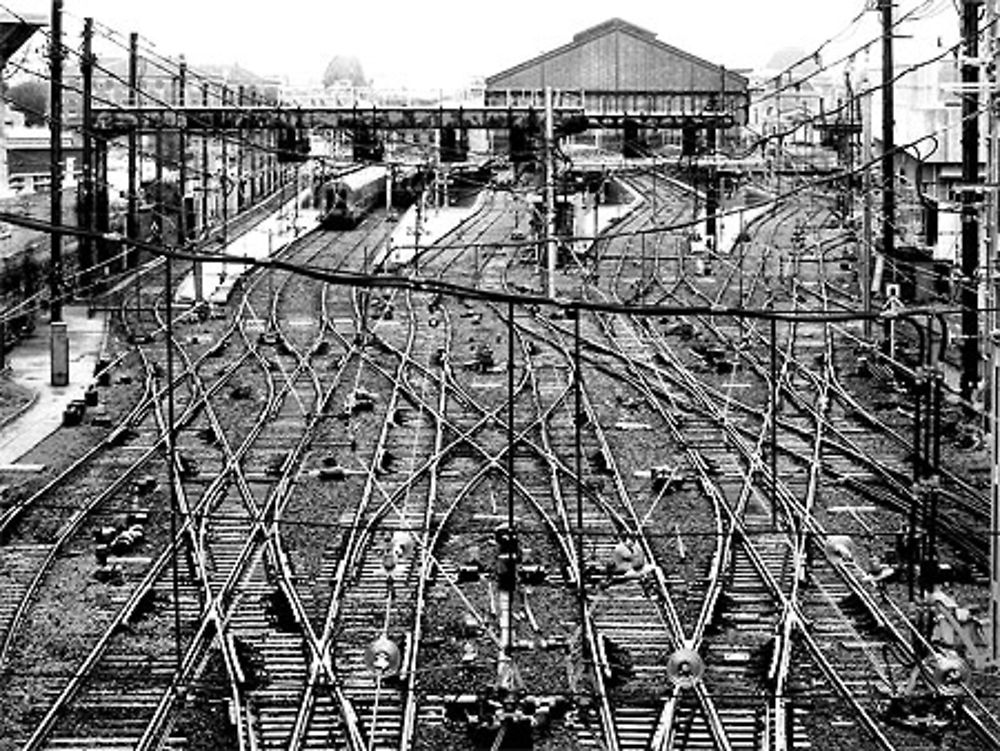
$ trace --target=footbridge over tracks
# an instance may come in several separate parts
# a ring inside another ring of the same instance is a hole
[[[766,171],[769,166],[766,160],[758,158],[729,158],[710,155],[690,158],[674,154],[665,154],[647,157],[628,158],[617,154],[572,154],[571,159],[573,170],[585,172],[626,173],[631,172],[646,173],[653,169],[660,169],[673,166],[699,169],[713,168],[721,174],[736,174]]]
[[[265,105],[223,106],[94,107],[91,126],[94,132],[108,138],[131,133],[182,130],[195,133],[246,130],[275,130],[287,128],[315,130],[415,130],[448,128],[463,129],[499,129],[543,123],[545,115],[544,103],[524,96],[507,105],[380,105],[340,107],[286,107]],[[553,108],[553,124],[557,134],[592,129],[624,129],[630,127],[676,129],[685,127],[725,129],[745,123],[748,100],[746,92],[730,92],[711,101],[686,94],[649,100],[650,106],[637,109],[607,106],[606,102],[599,108],[586,108],[584,92],[575,98],[558,91]]]

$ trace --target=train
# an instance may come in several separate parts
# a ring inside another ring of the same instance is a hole
[[[323,226],[335,228],[356,226],[365,215],[380,201],[384,201],[387,172],[387,167],[380,165],[370,165],[341,175],[318,185],[314,203],[320,209],[320,221]]]
[[[320,222],[324,227],[333,228],[355,227],[373,208],[384,204],[386,188],[390,167],[383,165],[369,165],[318,183],[314,191],[314,205],[320,210]],[[401,207],[410,204],[420,189],[423,173],[415,166],[400,165],[392,169],[392,205]]]

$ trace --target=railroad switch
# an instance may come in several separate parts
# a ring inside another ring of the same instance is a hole
[[[463,650],[461,660],[464,667],[470,667],[475,663],[478,658],[478,651],[473,643],[467,641],[463,646]]]
[[[667,465],[651,466],[650,474],[653,490],[657,492],[670,493],[682,489],[684,482],[684,477],[678,468]]]
[[[266,603],[265,612],[272,624],[279,630],[293,632],[298,629],[297,619],[288,596],[283,588],[279,586],[266,595]]]
[[[287,457],[287,453],[281,453],[270,458],[265,469],[265,475],[273,477],[280,477],[282,473]]]
[[[459,583],[473,583],[479,581],[482,573],[482,565],[478,562],[463,564],[458,567],[458,572],[457,579]]]
[[[987,623],[976,617],[970,608],[960,606],[955,599],[938,590],[928,595],[927,602],[933,614],[932,642],[943,644],[964,654],[978,670],[990,665],[989,655]]]
[[[125,529],[120,531],[108,545],[109,550],[116,555],[124,555],[132,551],[144,541],[145,537],[142,525],[135,524]]]
[[[688,341],[696,335],[695,327],[691,324],[686,322],[676,322],[666,326],[663,333],[667,335],[677,335],[683,341]]]
[[[200,440],[210,445],[218,445],[220,441],[218,434],[213,426],[209,425],[199,430],[197,434]]]
[[[616,544],[612,552],[612,563],[614,571],[619,575],[642,571],[645,567],[646,561],[644,552],[638,544],[632,541],[622,541]]]
[[[325,465],[320,468],[318,472],[318,476],[320,480],[329,481],[342,481],[346,479],[346,470],[340,465],[335,464],[333,465]]]
[[[100,545],[109,543],[117,533],[117,527],[106,525],[94,530],[93,535],[94,541]]]
[[[157,483],[156,478],[151,475],[145,475],[135,483],[135,490],[136,494],[141,496],[150,494],[155,490]]]
[[[108,564],[104,563],[94,572],[94,577],[97,581],[117,586],[124,584],[124,574],[121,566],[117,563]]]
[[[391,587],[393,582],[394,572],[398,564],[398,559],[394,552],[388,551],[383,555],[382,564],[386,576],[387,584]]]
[[[94,374],[97,379],[97,386],[106,387],[110,386],[110,373],[111,361],[105,357],[101,357],[96,361],[94,368]]]
[[[447,722],[464,727],[477,744],[495,749],[532,749],[537,736],[547,728],[553,720],[563,718],[572,704],[563,696],[534,697],[519,690],[513,691],[498,688],[488,690],[480,694],[464,694],[447,697],[445,701],[445,718]]]
[[[471,638],[475,638],[481,636],[483,631],[482,626],[478,618],[472,613],[466,612],[463,617],[461,627],[461,632],[464,637]]]
[[[478,546],[472,545],[467,551],[464,560],[458,567],[457,580],[460,583],[473,583],[479,581],[483,570],[483,567]]]
[[[94,531],[93,536],[96,544],[95,555],[98,563],[103,566],[107,564],[108,554],[123,555],[133,551],[137,547],[145,541],[144,524],[148,512],[136,510],[128,514],[124,525],[115,526],[105,525]]]
[[[416,547],[416,540],[411,532],[404,530],[398,530],[392,533],[391,542],[391,548],[393,553],[399,558],[407,558],[413,555]]]
[[[178,454],[177,458],[181,480],[190,480],[196,478],[199,473],[199,469],[197,461],[183,454]]]
[[[602,449],[596,449],[587,456],[592,470],[596,473],[604,475],[611,475],[611,463],[608,457]]]
[[[544,583],[547,577],[547,572],[544,566],[539,564],[523,564],[518,570],[518,578],[522,584],[536,586]]]
[[[489,373],[496,365],[493,350],[489,345],[481,344],[474,348],[473,355],[473,359],[466,363],[465,367],[479,373]]]
[[[365,389],[358,387],[346,398],[344,409],[348,416],[364,412],[370,412],[374,410],[375,403],[377,395]]]
[[[389,474],[393,472],[396,459],[395,455],[390,451],[384,448],[380,453],[376,463],[378,472],[382,474]]]
[[[242,385],[234,387],[230,391],[230,398],[237,401],[248,400],[252,397],[252,388],[248,385]]]
[[[885,720],[906,728],[934,737],[955,724],[958,719],[961,699],[970,675],[968,664],[953,651],[928,657],[927,665],[932,673],[933,693],[917,693],[917,684],[924,672],[920,663],[913,666],[910,677],[902,691],[890,698],[885,714]]]

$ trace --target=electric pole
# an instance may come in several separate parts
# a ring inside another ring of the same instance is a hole
[[[979,154],[979,130],[978,111],[979,107],[978,12],[983,0],[963,0],[962,31],[964,50],[961,73],[962,89],[962,142],[961,259],[961,289],[960,293],[962,346],[961,351],[962,371],[960,393],[963,399],[970,401],[979,382],[979,321],[978,298],[979,236]]]
[[[873,234],[872,209],[872,102],[871,93],[866,91],[861,102],[862,130],[861,161],[864,166],[862,177],[863,204],[862,211],[862,237],[860,247],[859,280],[863,310],[866,315],[871,313],[872,309],[871,291]],[[867,316],[863,321],[863,332],[865,340],[872,341],[872,322]],[[867,69],[861,83],[862,90],[867,90],[868,80]]]
[[[178,244],[182,247],[186,246],[188,238],[186,193],[187,181],[187,157],[186,122],[181,122],[178,129],[177,143],[178,155],[178,175],[179,211],[177,226],[178,226]],[[186,107],[187,65],[185,59],[181,57],[179,64],[178,82],[179,86],[177,103],[181,111]]]
[[[66,324],[62,319],[62,257],[61,250],[62,234],[60,229],[62,222],[62,18],[63,6],[62,0],[53,0],[51,10],[50,66],[51,77],[50,100],[50,190],[51,238],[49,279],[50,285],[50,377],[52,386],[67,386],[69,381],[69,344]]]
[[[92,100],[93,68],[94,63],[92,46],[93,36],[93,19],[88,17],[84,19],[83,40],[83,49],[80,65],[82,81],[82,121],[83,125],[82,144],[82,214],[84,218],[86,234],[78,240],[80,249],[78,254],[84,287],[88,287],[93,282],[94,248],[93,235],[97,232],[95,207],[93,128]]]
[[[127,242],[135,242],[138,236],[137,158],[138,142],[138,133],[136,129],[130,129],[128,137],[127,168],[128,175],[126,229]],[[138,103],[138,36],[137,32],[131,32],[129,39],[128,87],[128,104],[130,108],[135,108]],[[128,244],[124,262],[126,268],[129,264],[129,259],[138,253]]]
[[[544,92],[545,124],[545,236],[546,250],[547,294],[549,298],[555,298],[556,245],[554,235],[555,213],[555,182],[554,139],[552,88],[546,86]]]
[[[204,240],[208,238],[210,225],[209,218],[209,195],[211,183],[211,177],[209,155],[209,136],[207,132],[202,134],[201,143],[202,148],[201,161],[201,230]],[[196,305],[202,303],[204,295],[203,288],[203,264],[196,260],[193,264],[194,296]],[[209,104],[209,86],[207,82],[202,84],[201,95],[202,105],[207,108]],[[197,245],[194,251],[197,252]]]
[[[882,186],[883,206],[882,229],[882,250],[884,261],[889,266],[890,282],[897,283],[894,241],[895,208],[894,175],[894,119],[892,21],[892,0],[879,0],[881,13],[882,31],[882,90],[883,96],[882,119]]]
[[[226,252],[228,246],[229,194],[228,156],[227,145],[227,132],[224,124],[221,133],[221,151],[222,169],[220,181],[222,201],[222,228],[221,233],[222,253]],[[229,103],[229,96],[228,87],[223,85],[221,96],[221,104],[223,111]]]
[[[991,512],[990,533],[990,602],[988,618],[990,626],[989,661],[992,666],[1000,665],[1000,308],[1000,255],[998,245],[1000,197],[996,189],[1000,181],[1000,136],[998,132],[996,83],[997,77],[996,63],[1000,54],[1000,47],[997,43],[998,0],[989,0],[988,7],[989,23],[987,31],[990,59],[994,62],[990,88],[989,129],[989,198],[988,225],[989,229],[988,268],[990,275],[990,322],[988,343],[991,365],[989,416],[990,420]]]
[[[244,203],[244,164],[245,160],[244,141],[244,131],[241,124],[236,130],[237,136],[236,152],[237,172],[236,184],[237,188],[236,199],[236,213],[242,211]],[[245,103],[245,88],[243,84],[239,84],[237,90],[237,106],[242,110]],[[242,117],[237,121],[242,123]]]
[[[52,0],[50,66],[51,73],[50,122],[50,209],[52,229],[50,234],[51,238],[50,265],[50,322],[60,322],[62,318],[62,263],[61,250],[62,236],[59,228],[62,222],[62,25],[63,0]]]

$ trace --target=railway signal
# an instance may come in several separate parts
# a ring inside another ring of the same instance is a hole
[[[364,653],[364,661],[369,670],[381,678],[397,675],[400,671],[401,661],[401,653],[395,642],[385,636],[380,636],[369,644]]]
[[[704,674],[704,662],[698,653],[688,648],[680,648],[670,655],[666,668],[667,676],[674,685],[680,688],[692,688],[700,682]]]

